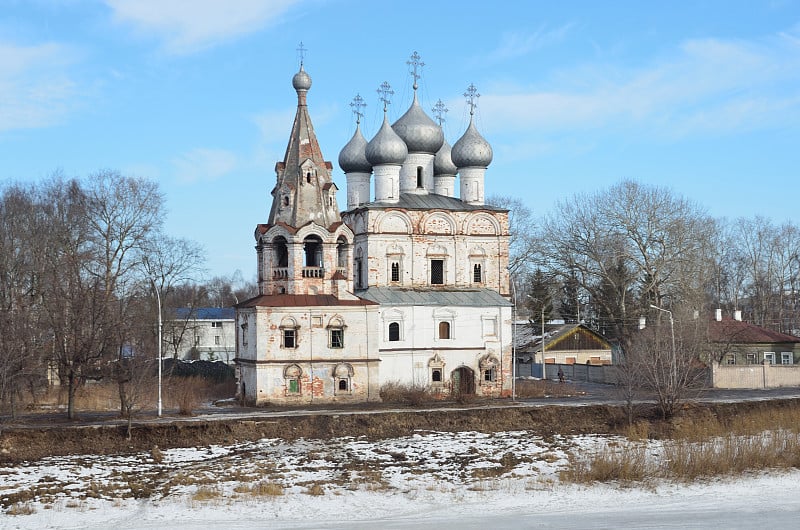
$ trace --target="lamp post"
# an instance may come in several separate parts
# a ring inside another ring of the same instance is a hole
[[[517,302],[516,288],[513,276],[511,276],[511,286],[513,299],[512,330],[512,401],[515,401],[516,368],[517,359],[516,358],[516,342],[517,328],[516,324]]]
[[[157,346],[158,364],[158,389],[157,412],[158,417],[162,417],[162,326],[162,308],[159,288],[156,285],[154,280],[151,277],[149,278],[155,292],[157,298],[158,320],[158,342]]]
[[[545,304],[546,300],[537,298],[530,295],[527,295],[529,299],[534,301],[541,302],[541,352],[542,358],[541,362],[542,366],[542,381],[546,380],[545,350]]]
[[[667,313],[669,317],[671,332],[672,355],[671,359],[672,369],[672,374],[671,389],[674,390],[677,384],[677,363],[675,343],[674,326],[673,314],[670,310],[664,309],[650,303],[650,307],[659,311]]]

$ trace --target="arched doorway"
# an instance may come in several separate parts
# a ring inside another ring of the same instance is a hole
[[[474,371],[468,367],[462,366],[453,371],[451,374],[452,390],[453,395],[458,396],[475,394],[475,382]]]

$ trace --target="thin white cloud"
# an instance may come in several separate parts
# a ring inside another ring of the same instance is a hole
[[[163,39],[163,48],[168,54],[182,55],[192,53],[257,31],[272,24],[291,8],[303,0],[106,0],[107,5],[112,9],[114,20],[123,24],[129,24],[142,33],[156,35]]]
[[[237,155],[229,151],[218,149],[196,148],[173,159],[172,163],[175,169],[175,175],[180,182],[191,183],[213,181],[234,171],[238,165]]]
[[[44,127],[57,123],[72,110],[78,90],[76,84],[69,75],[69,68],[78,58],[74,50],[67,46],[55,43],[46,43],[29,46],[0,42],[0,114],[0,132],[17,129]]]
[[[587,66],[556,72],[543,88],[486,87],[480,100],[481,113],[487,130],[496,132],[588,128],[637,128],[666,136],[682,136],[700,133],[725,133],[789,123],[800,124],[800,43],[792,36],[781,35],[757,42],[708,39],[686,41],[669,57],[656,61],[641,69],[625,69],[614,64]]]
[[[567,37],[574,25],[573,23],[568,23],[556,28],[549,28],[543,25],[532,32],[522,31],[509,31],[502,34],[500,44],[485,56],[481,57],[477,62],[488,62],[493,63],[521,57],[533,52],[561,42]]]

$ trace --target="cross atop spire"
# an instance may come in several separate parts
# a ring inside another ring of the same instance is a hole
[[[421,74],[418,74],[418,67],[421,71],[421,68],[426,64],[420,60],[422,59],[415,50],[406,63],[411,67],[410,73],[412,76],[414,81],[413,84],[413,89],[416,91],[418,87],[417,81],[421,76]]]
[[[350,105],[353,110],[352,111],[356,116],[356,120],[357,124],[360,124],[360,120],[364,115],[361,109],[368,105],[358,93],[353,99]]]
[[[391,87],[388,81],[384,81],[380,86],[377,91],[380,95],[380,99],[383,103],[383,107],[384,113],[386,113],[388,106],[392,101],[388,98],[395,93],[391,88]]]
[[[470,115],[472,116],[477,105],[477,100],[480,96],[474,84],[470,84],[466,92],[462,95],[467,99],[467,103],[470,108]]]
[[[445,120],[444,115],[449,111],[441,99],[439,99],[432,109],[431,109],[435,116],[440,127],[442,126]]]
[[[305,55],[308,50],[304,46],[302,40],[299,44],[299,47],[295,50],[298,52],[298,56],[300,61],[300,65],[302,69],[302,67],[304,63],[304,59]]]

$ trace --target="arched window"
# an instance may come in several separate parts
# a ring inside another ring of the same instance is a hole
[[[347,391],[348,389],[348,380],[346,379],[340,379],[338,383],[338,390],[343,391]]]
[[[439,339],[450,339],[450,323],[446,321],[441,321],[438,325],[439,335]]]
[[[288,196],[284,196],[283,199],[283,204],[284,206],[288,206],[289,204],[289,198]]]
[[[474,264],[473,269],[473,282],[476,283],[482,283],[482,268],[480,264]]]
[[[399,262],[392,262],[391,265],[391,276],[390,281],[393,282],[399,282],[400,280],[400,267]]]
[[[423,186],[423,168],[419,165],[417,168],[416,180],[417,178],[417,188],[422,188]]]
[[[389,336],[388,341],[400,341],[400,324],[397,322],[393,322],[389,324]]]
[[[437,383],[441,383],[442,381],[442,373],[441,369],[436,368],[438,369],[433,369],[431,373],[432,382]]]
[[[311,177],[311,172],[307,172],[306,175],[306,179],[307,183],[311,183],[312,182]]]

